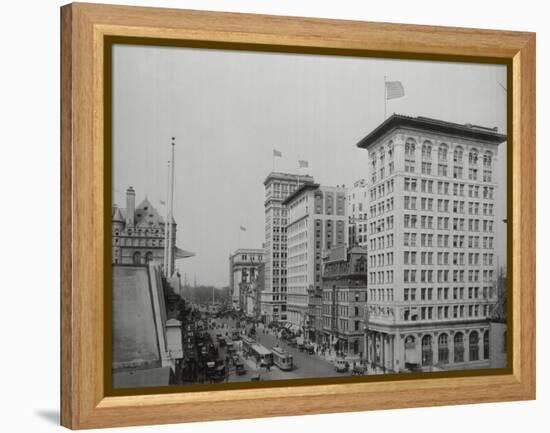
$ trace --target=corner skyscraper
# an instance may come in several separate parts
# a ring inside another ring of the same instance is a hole
[[[265,281],[264,288],[260,298],[260,310],[267,323],[274,321],[287,321],[286,303],[287,299],[287,239],[286,228],[288,221],[288,209],[282,204],[286,198],[304,184],[313,182],[313,178],[308,175],[301,175],[275,172],[271,172],[264,181],[265,191],[265,199],[264,203],[265,211]]]

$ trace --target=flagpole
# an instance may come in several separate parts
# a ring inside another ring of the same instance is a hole
[[[168,230],[169,212],[169,208],[165,202],[166,210],[165,230],[164,243],[164,272],[166,277],[168,277],[167,272],[168,274]],[[167,177],[167,196],[169,195],[170,183],[170,161],[168,161],[167,166],[168,170]]]
[[[174,185],[175,158],[175,139],[176,138],[172,137],[171,161],[170,182],[169,213],[170,211],[169,220],[169,234],[168,265],[168,273],[167,278],[171,277],[173,272],[172,266],[174,245],[173,244],[173,226],[172,222],[173,218],[173,207]]]

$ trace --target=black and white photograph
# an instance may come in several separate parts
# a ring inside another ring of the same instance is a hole
[[[507,65],[217,49],[115,44],[112,53],[112,213],[112,385],[114,389],[184,385],[372,376],[507,368],[507,197]]]

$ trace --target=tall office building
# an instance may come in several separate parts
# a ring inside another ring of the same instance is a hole
[[[242,248],[237,250],[229,256],[229,271],[230,289],[233,308],[245,311],[247,292],[251,285],[256,283],[259,273],[260,266],[263,262],[264,253],[263,249],[244,249]]]
[[[348,228],[349,246],[358,246],[367,247],[367,219],[368,197],[368,183],[366,179],[361,179],[353,183],[353,186],[347,189],[347,204]]]
[[[285,173],[271,172],[264,181],[265,193],[265,244],[264,248],[265,252],[264,261],[265,284],[260,297],[260,306],[261,314],[267,323],[274,321],[286,322],[287,318],[286,308],[287,290],[286,260],[287,256],[287,242],[286,229],[288,217],[286,207],[281,203],[300,186],[307,183],[313,183],[313,178],[307,175],[303,176]]]
[[[369,207],[368,212],[369,294],[366,321],[369,360],[387,370],[421,369],[430,370],[435,366],[445,369],[459,369],[489,366],[489,319],[496,297],[497,262],[495,252],[495,237],[504,231],[504,224],[495,218],[496,201],[495,164],[499,144],[507,139],[494,128],[458,124],[427,118],[392,115],[357,144],[368,152]]]
[[[347,244],[346,197],[346,191],[344,187],[329,187],[312,183],[304,185],[282,202],[288,208],[287,239],[287,267],[288,271],[287,280],[287,318],[296,327],[302,330],[307,340],[316,341],[322,327],[321,321],[322,293],[322,252],[333,247]]]

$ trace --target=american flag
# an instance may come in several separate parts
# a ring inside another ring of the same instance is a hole
[[[405,95],[404,88],[401,82],[399,81],[387,81],[385,82],[386,90],[386,99],[388,100],[402,97]]]
[[[276,157],[282,157],[282,152],[278,150],[274,149],[273,150],[273,156]]]
[[[303,160],[299,160],[298,163],[300,168],[307,168],[309,166],[308,161]]]
[[[241,231],[246,231],[246,227],[245,227],[241,225],[240,228]]]

